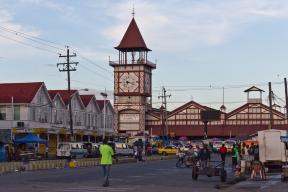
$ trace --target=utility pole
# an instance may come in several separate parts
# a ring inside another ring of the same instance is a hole
[[[269,104],[270,118],[269,129],[272,129],[273,125],[273,120],[272,105],[272,94],[273,94],[271,86],[271,82],[269,82]]]
[[[68,100],[69,110],[69,114],[70,122],[69,120],[70,130],[70,141],[74,141],[73,123],[72,111],[71,98],[71,94],[70,77],[70,71],[76,71],[76,67],[78,63],[79,62],[72,62],[70,61],[70,57],[76,57],[76,53],[73,53],[71,56],[69,52],[69,48],[67,45],[67,51],[66,55],[59,55],[59,58],[66,58],[66,62],[62,63],[57,63],[57,67],[61,66],[63,67],[58,70],[61,72],[67,72],[68,84],[68,93],[69,97]]]
[[[285,105],[286,111],[286,117],[288,120],[288,97],[287,84],[287,80],[288,79],[284,78],[285,90],[285,95],[286,107]]]
[[[167,92],[164,86],[162,88],[162,92],[161,96],[158,96],[159,99],[162,98],[162,105],[164,105],[164,122],[166,130],[166,140],[168,143],[169,139],[169,132],[167,118],[167,100],[166,100],[168,96],[170,99],[171,95],[172,94],[167,95],[166,92]]]

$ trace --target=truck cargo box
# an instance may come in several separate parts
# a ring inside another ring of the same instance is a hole
[[[280,141],[280,136],[286,136],[288,131],[284,130],[268,129],[270,130],[266,130],[260,131],[258,133],[259,153],[259,158],[261,162],[265,163],[274,162],[284,162],[286,161],[285,152],[285,148],[284,143]]]

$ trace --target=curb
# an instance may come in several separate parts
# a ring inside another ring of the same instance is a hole
[[[22,171],[32,171],[43,170],[56,169],[69,167],[67,164],[67,160],[42,160],[38,161],[20,162],[10,162],[0,163],[0,174],[17,172]],[[99,164],[100,159],[98,158],[89,158],[85,159],[77,159],[76,162],[78,168],[85,167],[89,167],[98,166]],[[177,157],[173,155],[169,155],[171,156],[146,156],[144,157],[145,161],[152,161],[163,160],[174,159]],[[124,158],[118,158],[118,160],[114,160],[114,164],[136,163],[138,159],[126,157]]]

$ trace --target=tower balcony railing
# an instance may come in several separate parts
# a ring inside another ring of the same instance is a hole
[[[152,68],[156,68],[156,64],[150,61],[143,59],[140,60],[140,59],[136,60],[127,60],[119,62],[120,61],[109,61],[109,65],[112,66],[119,65],[123,65],[128,64],[126,65],[141,64],[146,64],[152,67]]]

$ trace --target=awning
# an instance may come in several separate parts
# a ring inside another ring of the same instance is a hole
[[[32,133],[28,133],[25,137],[17,139],[16,138],[13,142],[16,144],[25,143],[35,143],[46,144],[48,143],[47,140],[42,139],[37,136],[36,134]]]

